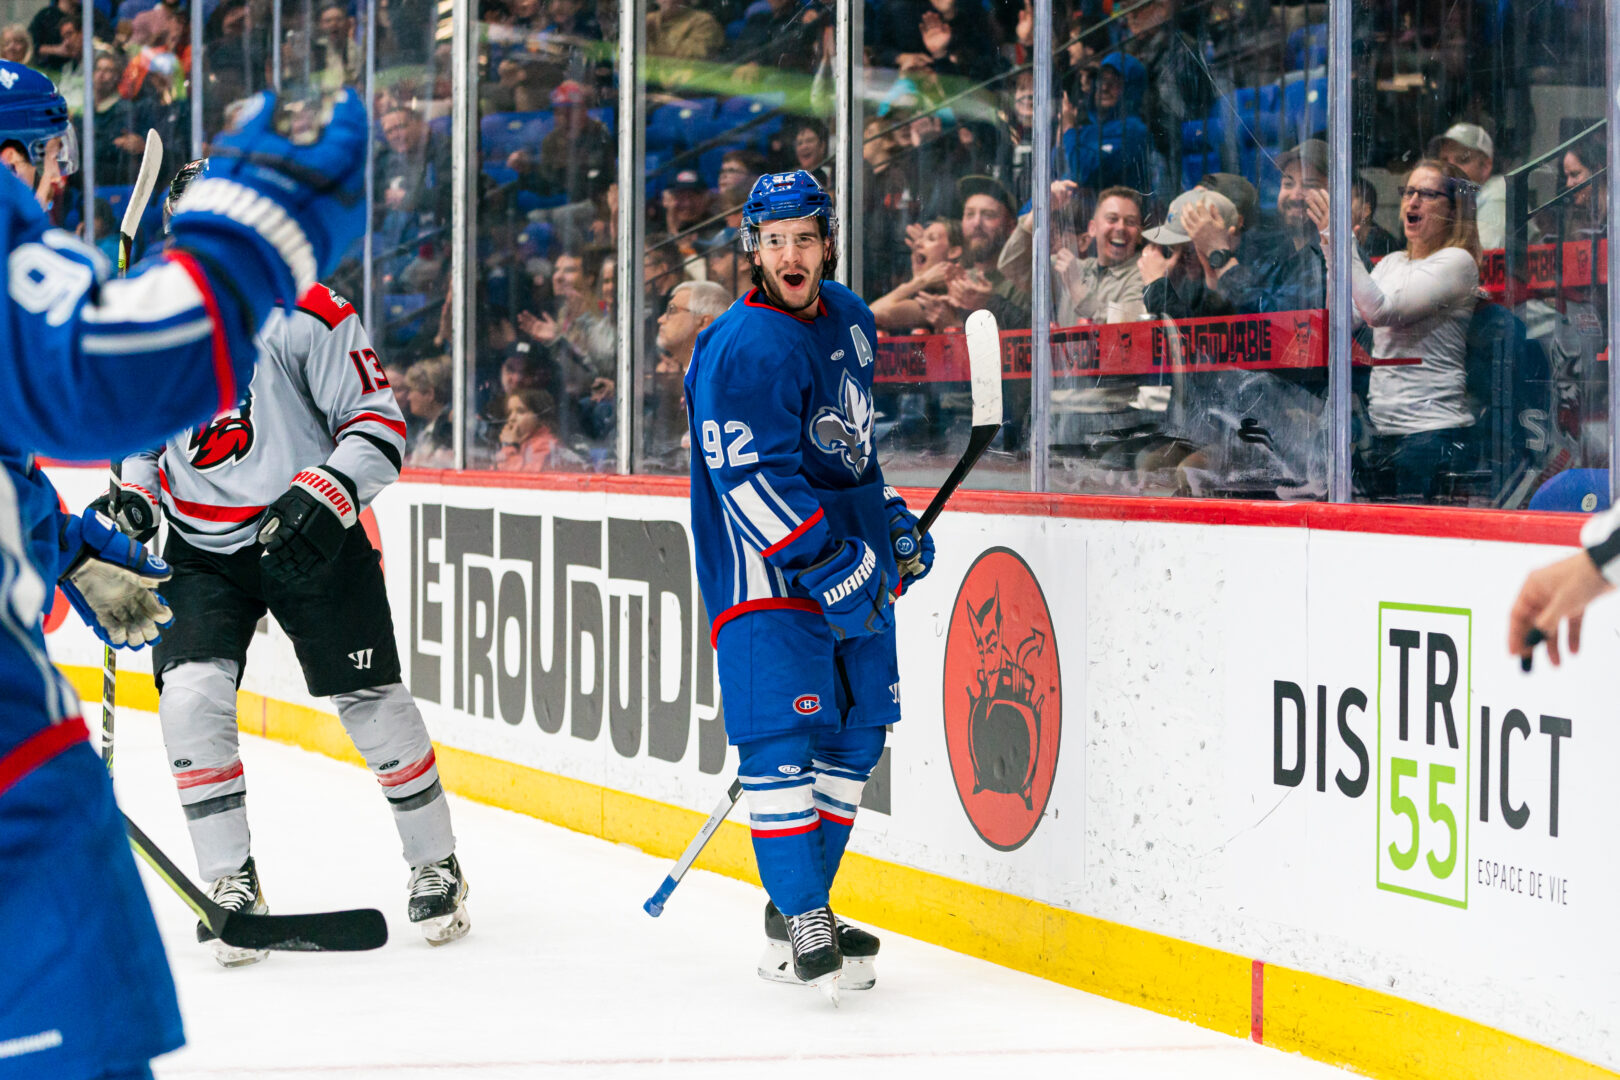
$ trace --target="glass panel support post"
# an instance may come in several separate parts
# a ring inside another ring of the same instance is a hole
[[[452,397],[454,468],[461,471],[467,464],[468,379],[476,334],[477,262],[473,246],[477,235],[476,206],[476,175],[477,101],[473,86],[478,29],[473,17],[472,0],[452,0],[452,68],[451,179],[452,213],[451,288],[455,293],[452,309]]]
[[[190,7],[191,40],[194,44],[191,53],[190,84],[188,88],[191,122],[191,151],[189,161],[203,158],[206,139],[204,129],[204,79],[203,56],[204,29],[203,4],[194,2]]]
[[[1351,364],[1353,321],[1351,290],[1352,261],[1356,256],[1351,223],[1351,128],[1352,124],[1351,63],[1353,0],[1330,0],[1328,81],[1330,232],[1333,241],[1328,258],[1327,317],[1328,397],[1328,499],[1334,502],[1349,502],[1352,497],[1351,470]]]
[[[836,206],[839,220],[837,280],[859,295],[863,294],[863,258],[856,245],[858,219],[864,228],[864,171],[863,138],[864,116],[863,11],[856,0],[836,0],[835,113],[836,134],[835,149]]]
[[[1033,0],[1034,38],[1033,44],[1034,114],[1030,140],[1034,151],[1031,163],[1031,205],[1033,215],[1031,293],[1031,415],[1029,420],[1030,490],[1049,491],[1050,423],[1050,402],[1052,390],[1050,331],[1052,312],[1051,273],[1051,216],[1050,201],[1054,106],[1052,96],[1054,58],[1053,0]]]
[[[362,319],[368,334],[379,334],[375,319],[375,294],[373,278],[374,252],[374,189],[377,142],[374,125],[380,122],[375,113],[376,29],[377,0],[368,0],[363,9],[365,21],[364,54],[364,86],[368,131],[364,180],[367,227],[363,236],[362,257]],[[277,55],[276,82],[279,91],[279,50]],[[279,2],[273,6],[279,26]]]
[[[83,76],[82,112],[80,166],[83,201],[82,221],[85,243],[92,248],[96,245],[95,218],[95,153],[94,48],[94,24],[95,4],[87,3],[82,6],[82,34],[81,72]],[[119,228],[116,221],[113,228]]]
[[[1611,0],[1605,6],[1607,159],[1605,180],[1610,221],[1620,206],[1620,103],[1620,3]],[[1613,240],[1614,230],[1611,223],[1609,230],[1607,289],[1608,309],[1607,345],[1608,349],[1608,468],[1611,505],[1620,494],[1620,469],[1616,468],[1617,433],[1620,429],[1620,380],[1615,373],[1620,361],[1620,327],[1616,327],[1620,312],[1620,264],[1617,260],[1617,246]]]
[[[622,474],[632,472],[639,400],[636,357],[644,349],[645,305],[643,262],[645,219],[645,96],[643,86],[646,36],[643,0],[620,0],[619,15],[617,183],[619,188],[614,310],[617,323],[617,361],[615,447],[617,471]]]

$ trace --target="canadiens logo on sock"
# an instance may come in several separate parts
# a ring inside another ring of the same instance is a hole
[[[819,711],[821,707],[819,695],[813,694],[799,696],[793,703],[794,710],[801,715],[811,715]]]

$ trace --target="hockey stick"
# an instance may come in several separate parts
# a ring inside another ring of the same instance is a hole
[[[918,520],[916,531],[919,538],[926,534],[946,504],[1000,430],[1003,420],[1001,376],[1002,366],[998,324],[989,310],[981,309],[969,315],[964,326],[969,355],[972,408],[972,426],[966,450]],[[921,573],[920,556],[914,555],[899,566],[903,576]]]
[[[157,179],[163,152],[161,137],[155,130],[149,129],[137,178],[120,226],[117,272],[120,279],[126,275],[133,248],[135,231],[139,228]],[[117,658],[114,646],[104,644],[101,750],[104,764],[110,776],[113,771]],[[110,467],[109,500],[116,496],[120,480],[115,463]]]
[[[275,915],[228,911],[209,898],[125,815],[126,830],[133,849],[186,903],[220,940],[237,948],[291,951],[364,951],[382,947],[388,939],[386,920],[380,911],[371,908],[299,915]]]
[[[727,795],[718,805],[676,862],[663,882],[643,906],[648,915],[657,918],[662,912],[665,904],[685,874],[735,805],[741,794],[742,787],[740,779],[734,779],[728,790]]]

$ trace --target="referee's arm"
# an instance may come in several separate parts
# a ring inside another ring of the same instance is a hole
[[[1568,650],[1572,655],[1579,650],[1582,619],[1588,603],[1620,584],[1620,506],[1590,519],[1581,531],[1582,552],[1532,572],[1524,582],[1509,614],[1508,652],[1527,659],[1534,648],[1527,637],[1534,628],[1544,637],[1550,663],[1560,664],[1559,624],[1568,622]]]

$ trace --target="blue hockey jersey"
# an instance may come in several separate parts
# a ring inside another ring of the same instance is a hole
[[[900,581],[889,537],[882,476],[873,440],[874,321],[868,305],[846,287],[830,282],[822,284],[816,317],[804,320],[770,305],[757,288],[746,294],[699,335],[684,383],[692,448],[691,514],[698,579],[715,638],[724,623],[749,611],[773,608],[821,609],[807,591],[793,584],[793,574],[817,561],[846,536],[868,543],[893,588]]]
[[[251,376],[254,334],[272,306],[263,284],[273,278],[261,245],[250,244],[245,226],[239,259],[230,269],[203,264],[186,251],[185,230],[177,217],[174,246],[145,260],[123,280],[109,280],[110,268],[104,255],[49,223],[28,188],[7,169],[0,168],[0,244],[8,253],[7,301],[0,305],[0,521],[0,791],[20,763],[7,754],[43,728],[80,714],[77,698],[46,657],[40,619],[53,594],[61,553],[51,542],[61,522],[54,488],[31,464],[32,454],[80,460],[120,457],[232,406]]]

